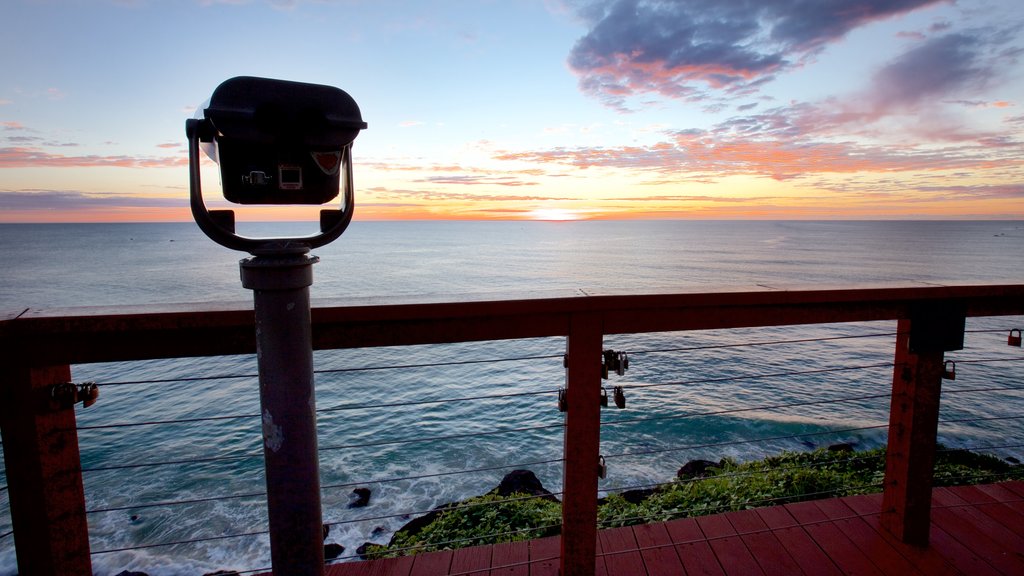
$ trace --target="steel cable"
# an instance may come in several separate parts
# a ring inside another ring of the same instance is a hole
[[[887,428],[889,424],[882,424],[880,425],[806,433],[751,439],[728,441],[686,446],[638,451],[604,455],[605,459],[633,456],[656,454],[686,450],[717,447],[742,444],[794,439],[804,437],[844,433],[874,429]]]
[[[673,348],[628,351],[629,355],[638,354],[652,354],[676,352],[731,348],[778,345],[783,344],[806,343],[865,338],[890,337],[897,336],[896,332],[889,333],[879,333],[859,335],[847,335],[841,336],[795,339],[737,343],[733,344],[718,344]]]

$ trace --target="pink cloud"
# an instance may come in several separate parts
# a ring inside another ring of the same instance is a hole
[[[1024,155],[1016,153],[1022,146],[1018,143],[1004,143],[1007,149],[994,156],[992,152],[998,148],[982,144],[943,150],[919,150],[907,147],[889,146],[865,146],[847,142],[817,142],[778,138],[755,138],[734,134],[717,134],[710,132],[681,131],[675,134],[674,141],[666,141],[650,146],[599,147],[499,153],[496,159],[568,166],[580,169],[595,167],[608,167],[651,171],[665,176],[694,177],[705,180],[740,174],[769,177],[778,180],[787,180],[817,174],[896,173],[922,171],[1016,169],[1024,167]]]
[[[88,155],[82,156],[68,156],[46,152],[38,148],[24,147],[7,147],[0,149],[0,168],[21,168],[44,167],[60,168],[71,167],[115,167],[138,168],[173,167],[188,165],[187,157],[138,157],[121,155],[111,156]]]

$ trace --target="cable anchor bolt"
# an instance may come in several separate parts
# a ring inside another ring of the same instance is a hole
[[[99,387],[93,382],[87,382],[79,384],[69,382],[55,384],[50,386],[50,400],[51,406],[55,409],[67,409],[72,408],[77,402],[82,402],[83,407],[90,407],[97,401],[99,394]]]
[[[955,362],[951,360],[947,360],[944,364],[942,379],[949,380],[956,380]]]

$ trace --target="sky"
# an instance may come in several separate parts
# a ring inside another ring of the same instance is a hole
[[[1024,219],[1024,3],[1019,0],[174,0],[2,0],[0,18],[0,222],[188,221],[188,161],[184,125],[223,80],[246,75],[331,85],[354,97],[368,126],[353,143],[356,220],[455,219]],[[303,219],[310,209],[238,207],[240,220]],[[202,176],[208,206],[222,206],[217,166],[204,158]]]

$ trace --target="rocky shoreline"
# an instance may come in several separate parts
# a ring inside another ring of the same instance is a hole
[[[408,541],[444,518],[447,512],[460,512],[478,505],[481,499],[536,500],[559,504],[559,499],[543,485],[539,478],[530,470],[514,470],[504,476],[496,487],[482,495],[440,505],[425,514],[411,519],[393,533],[386,546],[366,541],[356,549],[356,555],[363,560],[385,554],[401,539]],[[718,461],[698,459],[688,461],[678,469],[675,480],[649,488],[634,489],[615,493],[614,497],[599,498],[599,505],[619,505],[623,502],[639,506],[649,500],[662,498],[680,485],[679,480],[699,482],[704,480],[727,477],[719,475],[741,464],[723,459]],[[947,450],[942,457],[952,466],[966,467],[982,471],[1013,470],[1015,475],[1024,476],[1024,470],[1017,459],[1010,457],[1004,460],[963,450]],[[797,458],[817,455],[830,458],[833,463],[844,458],[863,461],[866,454],[884,463],[884,448],[856,453],[854,444],[840,443],[821,448],[813,452],[797,454]],[[323,528],[325,557],[328,561],[338,559],[345,551],[345,546],[327,540],[330,534],[330,526],[325,524]],[[372,497],[372,489],[360,487],[351,492],[348,508],[360,508],[368,505]],[[229,569],[204,574],[203,576],[237,576],[238,572]],[[379,525],[370,532],[369,538],[379,538],[387,530]],[[114,576],[149,576],[145,573],[125,570]],[[764,458],[763,463],[779,459],[784,456]],[[514,495],[533,497],[524,499],[508,498]],[[936,477],[936,485],[942,484]]]

